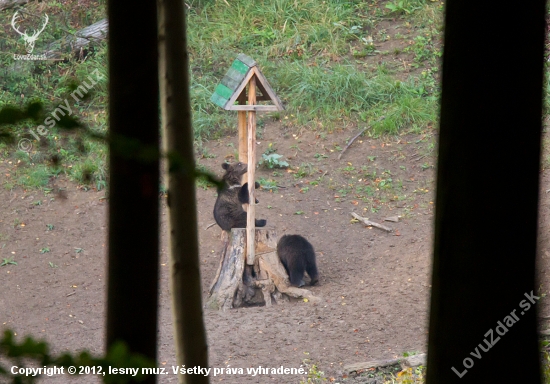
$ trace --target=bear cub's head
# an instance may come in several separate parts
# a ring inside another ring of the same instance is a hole
[[[247,172],[247,164],[245,163],[239,162],[234,164],[224,163],[222,164],[222,168],[227,172],[223,175],[223,179],[229,187],[230,186],[241,185],[241,176]]]

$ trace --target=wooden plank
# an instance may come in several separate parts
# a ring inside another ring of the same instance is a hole
[[[65,54],[73,52],[73,53],[77,53],[91,43],[96,43],[106,39],[108,32],[108,19],[103,19],[73,34],[66,36],[47,45],[44,53],[47,59],[62,59]]]
[[[0,0],[0,11],[2,11],[6,9],[15,8],[13,7],[21,6],[29,2],[29,0]]]
[[[248,172],[249,204],[247,218],[247,254],[246,263],[249,265],[254,265],[255,255],[255,243],[254,239],[255,233],[255,179],[256,151],[255,147],[256,141],[256,112],[251,110],[248,114]],[[249,82],[248,95],[248,104],[252,106],[256,103],[256,76],[252,76]]]
[[[279,111],[279,109],[274,105],[230,105],[225,108],[226,110],[247,111],[265,112],[268,111]]]
[[[391,232],[394,230],[391,228],[383,225],[369,220],[360,216],[356,213],[351,211],[351,215],[356,219],[362,222],[366,226],[372,226],[383,230],[387,232]]]
[[[276,110],[284,110],[283,104],[282,103],[269,84],[269,83],[265,77],[261,72],[258,67],[255,67],[251,69],[253,70],[257,78],[259,83],[262,83],[263,88],[262,93],[265,89],[265,91],[264,95],[268,95],[271,99],[271,100],[278,109]]]
[[[237,100],[238,97],[243,91],[254,74],[253,70],[249,70],[248,72],[241,82],[239,86],[233,93],[225,107],[226,110],[239,110],[237,109],[232,108]]]
[[[394,358],[396,359],[376,360],[345,365],[343,368],[344,372],[348,373],[365,371],[374,368],[378,368],[390,366],[394,365],[398,365],[400,363],[401,359]]]
[[[253,67],[257,65],[256,61],[250,57],[242,53],[240,53],[237,57],[237,59],[245,64],[249,67]]]
[[[238,149],[239,161],[248,161],[247,131],[247,111],[238,111]],[[239,104],[246,105],[246,94],[244,91],[239,95],[238,100]],[[244,184],[247,180],[247,175],[246,173],[242,176],[241,183]],[[246,206],[246,204],[242,207]]]

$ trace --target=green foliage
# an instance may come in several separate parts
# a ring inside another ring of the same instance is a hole
[[[296,170],[295,174],[294,172],[294,177],[297,178],[303,178],[312,175],[314,171],[311,163],[302,163]]]
[[[544,350],[543,353],[542,365],[542,369],[543,383],[545,384],[549,384],[550,382],[550,353],[546,350]],[[543,348],[547,347],[549,341],[545,341],[546,345],[543,346]]]
[[[278,190],[277,182],[274,180],[269,180],[262,177],[258,181],[262,189],[270,191],[277,192]]]
[[[308,359],[303,360],[303,366],[305,366],[308,370],[306,379],[300,381],[300,384],[318,384],[323,383],[328,381],[325,376],[324,372],[319,370],[316,364],[314,364]]]
[[[269,169],[278,168],[285,168],[290,165],[285,161],[280,160],[283,156],[276,153],[277,149],[273,145],[273,143],[269,143],[268,147],[262,155],[262,160],[259,161],[259,165]]]
[[[370,113],[385,113],[385,119],[372,123],[372,133],[376,136],[386,133],[391,134],[397,134],[403,128],[408,126],[414,129],[419,126],[423,126],[428,122],[435,122],[437,117],[437,101],[425,98],[423,99],[412,93],[397,98],[394,103],[388,105],[384,112],[374,108]],[[425,91],[422,89],[418,89],[419,94]]]
[[[265,167],[269,169],[280,168],[284,168],[289,167],[289,166],[288,162],[280,160],[283,156],[279,154],[273,153],[268,155],[264,154],[262,154],[262,160],[260,160],[258,164]]]
[[[428,32],[423,35],[419,35],[414,38],[412,46],[407,47],[404,51],[409,52],[413,52],[415,56],[414,59],[413,67],[417,68],[421,66],[422,63],[426,61],[431,65],[437,65],[440,57],[442,56],[442,51],[438,49],[435,43],[435,39],[437,38],[437,32],[433,30],[429,30]]]
[[[16,263],[13,259],[13,257],[8,257],[10,258],[3,258],[1,263],[0,264],[0,268],[1,266],[12,265],[17,265],[17,261]]]
[[[76,367],[75,378],[78,374],[80,367],[89,367],[96,372],[101,371],[106,375],[98,374],[99,377],[103,377],[103,382],[110,384],[123,384],[132,381],[143,381],[146,377],[142,372],[141,368],[154,368],[155,364],[139,354],[131,354],[125,344],[120,342],[113,344],[105,356],[95,357],[85,350],[79,354],[65,353],[58,355],[52,355],[49,350],[49,344],[44,341],[38,341],[29,336],[19,343],[15,339],[13,330],[5,330],[3,336],[0,340],[0,361],[4,364],[0,364],[0,378],[4,377],[10,384],[35,383],[40,376],[26,376],[17,372],[13,375],[7,366],[16,366],[22,369],[29,367],[63,367],[66,375],[70,367]],[[127,374],[109,374],[109,367],[118,368],[138,368],[137,376]],[[49,262],[51,267],[53,263]]]
[[[264,153],[264,154],[268,155],[276,152],[278,150],[274,147],[273,143],[269,143],[268,146],[268,147]]]
[[[328,155],[324,154],[316,153],[314,156],[314,158],[318,159],[319,161],[323,159],[328,158]]]
[[[415,11],[421,8],[424,3],[425,5],[425,0],[393,0],[395,1],[388,2],[385,7],[390,10],[390,13],[401,14],[410,14]]]
[[[83,178],[82,173],[73,175],[71,166],[75,166],[76,173],[80,172],[78,162],[94,163],[98,172],[105,167],[106,157],[93,152],[81,151],[95,140],[79,129],[87,127],[96,132],[106,132],[106,114],[108,77],[107,70],[107,42],[91,42],[78,58],[67,48],[59,49],[64,58],[58,61],[13,61],[13,54],[24,53],[21,39],[16,34],[8,33],[3,37],[2,50],[4,54],[0,56],[0,76],[2,80],[0,104],[0,140],[14,144],[23,139],[28,139],[31,144],[25,160],[16,154],[18,158],[29,166],[18,168],[17,179],[9,181],[27,188],[44,188],[49,177],[64,174],[80,182],[95,183],[99,189],[105,186],[105,178],[98,174],[91,174],[89,178]],[[48,26],[37,40],[34,53],[39,54],[50,44],[67,37],[68,33],[73,34],[79,29],[92,24],[105,17],[105,1],[99,1],[94,7],[78,4],[68,8],[56,0],[41,4],[30,2],[24,6],[27,14],[49,14]],[[45,135],[38,134],[37,126],[45,125],[45,121],[61,104],[70,106],[71,114],[60,117],[53,127],[48,125]],[[70,95],[77,87],[85,82],[91,85],[90,76],[96,84],[79,101]],[[65,156],[60,154],[61,149],[70,154],[59,167],[50,167],[49,161]],[[3,25],[9,25],[12,11],[0,15]],[[81,140],[74,139],[76,131]]]
[[[267,56],[274,57],[283,55],[295,60],[299,60],[326,49],[334,53],[338,52],[337,40],[343,40],[355,31],[346,26],[361,26],[365,23],[358,11],[367,9],[367,4],[357,1],[342,1],[334,0],[326,1],[321,7],[316,0],[283,0],[252,2],[245,0],[234,0],[229,7],[223,2],[190,1],[191,8],[189,14],[189,48],[192,62],[200,62],[201,67],[225,70],[233,59],[233,54],[227,50],[248,52],[254,58]],[[213,57],[219,57],[223,62],[211,61]]]
[[[421,366],[416,368],[407,368],[401,371],[396,375],[389,379],[386,379],[385,384],[423,384],[425,381],[425,367]]]
[[[256,60],[278,94],[284,101],[288,114],[295,117],[299,125],[319,123],[326,127],[344,118],[354,120],[376,117],[369,110],[385,110],[401,97],[414,93],[416,75],[397,83],[394,74],[385,69],[365,70],[351,57],[346,56],[350,53],[358,58],[378,53],[369,34],[383,15],[373,15],[372,3],[356,1],[327,1],[321,6],[313,0],[276,0],[272,2],[255,2],[236,0],[229,7],[223,2],[192,1],[189,16],[189,48],[192,72],[191,79],[194,124],[196,137],[218,137],[235,129],[235,114],[221,109],[210,102],[209,97],[239,52],[245,52]],[[426,4],[426,0],[395,0],[395,4],[406,13],[421,8],[423,17],[428,14],[434,20],[440,12],[431,11],[438,5]],[[424,86],[425,94],[415,96],[423,104],[422,109],[436,109],[436,104],[425,100],[433,93],[433,87]],[[409,122],[404,119],[395,123],[391,130],[407,127]],[[429,113],[430,119],[416,124],[423,129],[435,121]],[[423,61],[420,43],[415,48],[419,62]],[[434,50],[430,34],[430,44],[422,47]],[[273,118],[281,120],[281,113],[274,113]],[[350,42],[357,44],[350,47]]]
[[[253,57],[285,104],[286,112],[271,113],[271,117],[286,124],[320,126],[329,131],[342,122],[374,121],[382,115],[388,115],[383,123],[378,123],[372,134],[395,134],[406,128],[418,134],[436,122],[438,87],[435,77],[437,70],[426,69],[422,75],[398,76],[404,81],[396,81],[396,71],[383,65],[374,69],[365,62],[369,55],[378,55],[377,41],[387,39],[378,25],[389,13],[402,15],[423,28],[410,37],[414,43],[407,49],[415,54],[413,66],[436,65],[440,54],[435,43],[440,36],[441,6],[422,0],[393,0],[383,5],[355,0],[347,1],[329,0],[320,5],[316,0],[232,1],[230,6],[220,1],[191,0],[188,4],[188,46],[190,57],[190,88],[195,139],[218,138],[235,130],[236,114],[222,109],[210,102],[210,96],[238,53],[243,52]],[[105,140],[96,140],[106,135],[108,118],[106,108],[108,98],[107,43],[93,43],[84,58],[68,54],[59,62],[20,62],[17,70],[13,70],[12,54],[0,55],[0,75],[3,81],[0,102],[0,142],[0,157],[16,152],[10,147],[22,138],[30,138],[33,148],[27,154],[17,153],[17,159],[29,166],[18,169],[17,177],[3,182],[6,189],[21,185],[27,188],[46,188],[48,178],[65,175],[82,185],[100,190],[107,187],[107,149]],[[99,2],[97,7],[76,6],[69,10],[56,0],[40,6],[32,2],[26,5],[27,11],[50,14],[50,23],[37,43],[35,52],[40,52],[46,45],[105,17],[105,1]],[[67,98],[74,113],[70,117],[62,119],[38,141],[30,133]],[[74,100],[69,95],[93,73],[99,73],[99,79],[92,75],[98,84],[81,100]],[[21,40],[8,34],[2,52],[19,52]],[[54,157],[61,161],[54,168],[47,163]],[[269,165],[278,167],[276,159],[270,158]],[[6,26],[10,20],[0,16]]]

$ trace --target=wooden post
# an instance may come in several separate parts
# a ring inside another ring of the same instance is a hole
[[[246,261],[247,265],[254,265],[255,253],[254,241],[255,231],[255,170],[256,158],[255,154],[256,126],[256,111],[249,111],[248,114],[248,173],[249,203],[247,219],[247,256]],[[248,105],[256,105],[256,76],[254,75],[250,78],[248,93]]]
[[[248,156],[247,133],[247,111],[238,111],[238,149],[239,151],[238,156],[239,156],[238,161],[243,162],[248,161]],[[246,93],[244,89],[238,98],[239,105],[246,105]],[[242,175],[242,185],[247,181],[247,174]]]

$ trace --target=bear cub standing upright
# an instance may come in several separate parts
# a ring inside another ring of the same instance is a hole
[[[242,204],[249,204],[248,182],[241,186],[241,176],[247,172],[247,164],[239,162],[233,165],[226,163],[222,163],[222,168],[226,171],[223,177],[224,185],[221,190],[218,191],[218,195],[213,212],[216,223],[225,231],[231,231],[232,228],[246,228],[247,222],[247,212],[242,208]],[[264,227],[266,224],[266,220],[261,220],[255,219],[255,227]],[[255,188],[259,188],[259,185],[256,181]]]
[[[316,264],[316,258],[313,246],[303,237],[299,235],[283,235],[277,245],[277,253],[290,278],[291,284],[298,287],[305,285],[303,280],[304,274],[305,270],[311,279],[310,285],[315,285],[318,281],[318,272]]]

